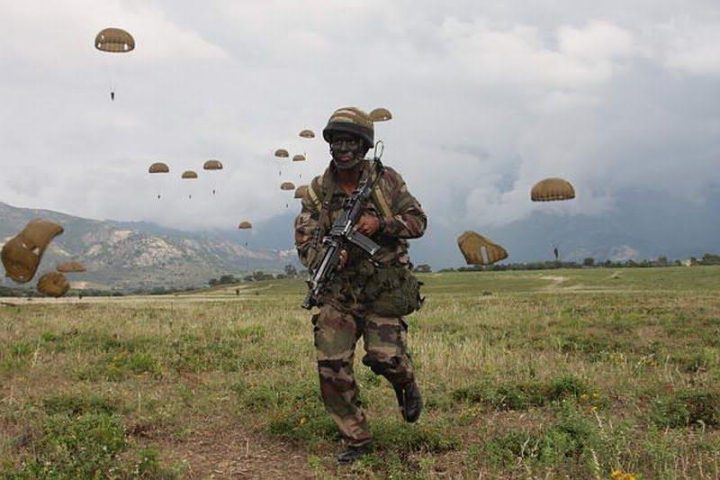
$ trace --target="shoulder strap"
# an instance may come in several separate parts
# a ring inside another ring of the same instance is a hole
[[[316,210],[320,211],[322,205],[322,201],[320,199],[312,186],[312,182],[308,187],[308,194],[309,198],[313,205],[313,206]]]
[[[375,204],[382,214],[384,218],[389,218],[393,216],[393,213],[385,196],[381,188],[382,178],[376,184],[373,190],[372,194],[373,200]]]
[[[329,167],[321,178],[321,183],[323,192],[323,196],[321,200],[320,217],[320,225],[327,231],[330,227],[330,205],[336,186],[333,174]]]

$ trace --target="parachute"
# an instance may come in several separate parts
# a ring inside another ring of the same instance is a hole
[[[315,137],[315,133],[313,131],[308,129],[303,129],[305,130],[300,131],[299,135],[300,137],[310,139]]]
[[[37,290],[45,295],[57,298],[66,294],[70,287],[69,283],[62,273],[54,272],[50,272],[43,275],[39,280],[37,286]]]
[[[294,155],[292,159],[293,162],[305,161],[306,159],[306,157],[305,156],[301,154],[296,154],[298,155]]]
[[[240,230],[248,230],[252,229],[252,225],[250,221],[244,220],[239,223],[238,228]],[[249,271],[250,269],[250,255],[246,255],[246,270]],[[245,248],[248,249],[248,243],[247,238],[249,235],[249,231],[247,234],[243,233],[242,235],[245,239],[244,244]]]
[[[549,201],[554,201],[567,200],[575,198],[575,191],[572,185],[566,180],[559,178],[547,178],[540,181],[533,186],[531,192],[531,200],[536,202]]]
[[[45,251],[52,240],[64,231],[61,226],[47,220],[36,219],[29,222],[26,226],[18,235],[7,242],[3,247],[0,256],[8,277],[19,283],[25,283],[31,280],[35,274]]]
[[[95,47],[99,50],[112,53],[124,53],[132,51],[135,47],[135,41],[131,34],[124,30],[112,27],[103,29],[96,35],[95,42]]]
[[[56,271],[62,273],[76,273],[85,272],[86,270],[85,266],[80,263],[76,261],[72,261],[68,262],[64,262],[56,266]]]
[[[207,160],[204,164],[202,169],[210,171],[217,170],[222,170],[223,166],[221,162],[217,160],[211,160]],[[216,194],[216,190],[217,189],[213,188],[212,193],[214,195]]]
[[[573,199],[576,197],[574,188],[568,181],[561,178],[552,177],[541,180],[532,187],[531,194],[531,200],[537,202],[560,201]],[[556,261],[558,261],[560,256],[558,248],[561,240],[557,237],[553,242],[553,254]]]
[[[296,187],[295,186],[292,182],[283,182],[280,187],[282,191],[283,190],[295,190]]]
[[[189,170],[182,172],[181,178],[184,179],[198,179],[198,175],[195,171]],[[189,194],[187,198],[192,199],[192,194]]]
[[[294,194],[294,198],[297,199],[301,199],[305,196],[307,195],[308,187],[308,185],[302,185],[297,187]]]
[[[169,173],[169,168],[167,164],[160,162],[156,162],[151,165],[147,171],[151,174],[165,173]],[[157,193],[157,198],[160,199],[161,197],[161,193]]]
[[[112,27],[103,29],[96,35],[94,44],[97,49],[103,52],[112,53],[126,53],[135,49],[135,41],[131,34],[124,30]],[[111,86],[110,97],[113,102],[115,98],[115,90],[111,81]]]
[[[160,162],[156,162],[151,165],[148,170],[149,174],[164,173],[169,173],[169,168],[167,164]]]
[[[472,231],[467,231],[458,237],[457,242],[460,249],[465,259],[467,264],[485,265],[489,265],[508,257],[508,253],[504,248],[479,234]]]
[[[223,166],[221,162],[217,160],[209,160],[204,163],[203,168],[205,170],[222,170]]]
[[[383,107],[378,107],[370,112],[369,116],[372,121],[377,122],[387,121],[393,118],[391,112]]]
[[[274,154],[275,157],[282,158],[288,158],[289,156],[289,154],[287,150],[285,149],[277,149]]]

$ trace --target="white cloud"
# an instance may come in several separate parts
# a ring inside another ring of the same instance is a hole
[[[582,28],[562,26],[553,34],[557,38],[558,48],[554,49],[547,45],[538,27],[518,25],[506,30],[490,28],[483,21],[465,22],[450,17],[442,24],[441,37],[446,43],[448,57],[456,61],[479,82],[508,83],[556,88],[576,88],[608,81],[613,73],[613,59],[632,54],[632,36],[627,32],[611,24],[594,22]]]
[[[613,24],[600,21],[591,21],[583,29],[570,26],[563,26],[559,28],[558,33],[559,50],[568,55],[587,62],[606,61],[618,58],[628,57],[636,53],[637,47],[631,33]]]
[[[679,71],[697,75],[720,75],[720,23],[698,27],[692,24],[676,25],[665,25],[660,28],[661,32],[669,38],[667,49],[664,53],[664,61],[666,66]]]
[[[283,178],[302,184],[327,164],[327,148],[319,134],[330,112],[341,105],[388,106],[396,118],[376,128],[387,144],[386,163],[397,168],[436,221],[451,226],[500,224],[525,217],[540,206],[528,202],[528,190],[540,177],[563,176],[572,180],[578,191],[577,201],[541,207],[561,214],[598,213],[615,207],[614,192],[650,183],[686,196],[696,195],[703,185],[720,183],[716,162],[720,146],[720,106],[713,102],[715,86],[698,82],[696,75],[718,74],[717,30],[711,20],[718,6],[690,6],[697,16],[676,20],[676,0],[633,7],[620,1],[580,6],[567,0],[543,8],[520,2],[484,6],[477,2],[383,1],[267,0],[202,2],[159,1],[43,2],[43,8],[2,0],[0,23],[6,44],[0,55],[4,78],[0,88],[2,130],[0,134],[0,201],[104,218],[143,219],[183,228],[235,226],[241,218],[263,220],[298,206],[277,188]],[[103,56],[91,46],[96,31],[110,25],[125,27],[136,36],[138,48],[128,56]],[[203,177],[192,186],[179,181],[179,173],[212,157],[221,159],[227,168],[213,179]],[[277,147],[308,153],[309,161],[302,165],[274,160],[271,152]],[[174,172],[164,179],[150,178],[145,171],[152,161],[167,161]],[[300,128],[313,128],[319,136],[311,142],[297,138]],[[110,81],[118,94],[114,103],[108,99]],[[157,188],[162,181],[162,201],[156,201]]]
[[[20,2],[2,1],[2,22],[6,42],[4,55],[42,64],[50,63],[57,69],[82,67],[102,55],[118,57],[132,56],[133,62],[140,63],[186,59],[225,59],[226,55],[221,48],[208,42],[195,32],[180,28],[168,20],[162,11],[144,2],[112,0],[97,2],[90,0],[67,0],[62,2],[44,1],[39,4],[27,5]],[[95,35],[105,27],[116,27],[126,29],[135,37],[137,49],[127,54],[102,54],[93,46]]]

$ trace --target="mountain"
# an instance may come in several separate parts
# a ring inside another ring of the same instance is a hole
[[[90,271],[70,278],[81,285],[132,290],[141,288],[197,286],[225,274],[241,275],[253,269],[280,270],[288,263],[298,265],[292,237],[292,222],[296,212],[290,211],[256,224],[252,231],[220,230],[209,232],[188,232],[166,228],[152,223],[89,220],[50,211],[15,208],[0,202],[0,243],[13,236],[32,218],[45,218],[63,225],[65,232],[52,243],[41,266],[41,272],[52,269],[58,261],[72,259],[84,262]],[[456,237],[465,230],[476,230],[506,247],[511,255],[505,262],[523,262],[553,259],[552,247],[557,246],[563,261],[581,261],[586,257],[593,257],[597,261],[610,260],[647,259],[665,256],[673,260],[720,252],[720,187],[698,193],[697,199],[676,198],[672,193],[649,189],[618,192],[614,208],[594,215],[558,215],[537,211],[525,218],[499,226],[483,227],[471,224],[456,226],[430,214],[428,231],[423,238],[411,241],[411,257],[415,264],[428,263],[435,269],[462,266],[464,262],[456,244]]]
[[[71,274],[70,280],[78,287],[125,290],[148,289],[160,286],[178,288],[208,284],[208,280],[227,274],[241,276],[254,269],[280,270],[288,263],[298,263],[295,251],[291,247],[291,229],[286,234],[286,249],[250,249],[244,244],[257,244],[248,232],[216,232],[192,233],[162,227],[151,223],[90,220],[47,210],[17,208],[0,202],[0,245],[18,233],[32,218],[43,218],[62,225],[65,231],[52,242],[43,258],[38,274],[52,270],[59,261],[78,260],[86,266],[89,271],[79,274]],[[13,285],[9,280],[5,280],[4,285]]]

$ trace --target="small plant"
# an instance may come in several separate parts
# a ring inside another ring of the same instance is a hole
[[[377,449],[406,453],[416,451],[433,452],[438,453],[450,451],[457,449],[461,443],[452,433],[447,430],[446,425],[439,423],[410,425],[394,420],[378,419],[370,426],[373,432],[374,440]]]
[[[650,415],[652,420],[656,425],[661,427],[678,428],[698,424],[710,427],[720,426],[720,393],[713,391],[700,391],[684,390],[673,395],[658,398],[654,401]]]
[[[577,400],[584,395],[588,395],[589,389],[585,382],[574,376],[564,376],[553,380],[548,384],[535,381],[523,383],[504,383],[494,384],[487,381],[454,390],[451,397],[456,401],[463,401],[471,403],[480,403],[499,410],[525,410],[531,407],[541,407],[549,403],[567,399]]]
[[[95,395],[90,395],[86,396],[67,394],[60,394],[45,398],[42,402],[43,408],[48,415],[55,415],[60,414],[74,417],[86,414],[112,414],[117,413],[118,409],[117,402],[112,400]]]
[[[125,433],[119,418],[115,415],[101,414],[85,414],[74,418],[63,415],[53,415],[48,417],[41,439],[34,444],[35,453],[31,460],[25,464],[20,473],[27,478],[108,478],[117,468],[117,456],[127,448]]]

